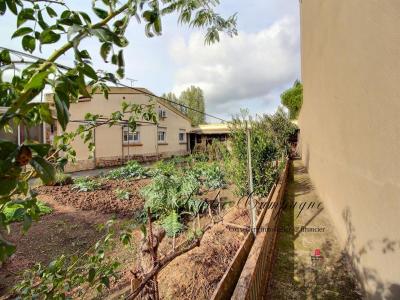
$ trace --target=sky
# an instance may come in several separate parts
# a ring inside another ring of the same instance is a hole
[[[242,109],[248,109],[252,115],[274,112],[280,103],[280,94],[300,78],[300,41],[299,8],[298,0],[222,0],[217,10],[223,17],[237,13],[238,23],[238,36],[232,37],[221,35],[220,42],[209,46],[204,44],[204,31],[178,25],[176,15],[169,16],[163,19],[163,35],[152,38],[145,37],[143,24],[131,23],[126,35],[130,42],[125,51],[126,77],[136,79],[135,86],[145,87],[158,95],[171,91],[177,94],[191,85],[198,86],[204,90],[207,112],[228,120]],[[11,35],[16,29],[16,18],[9,14],[0,18],[0,27],[2,31],[0,38],[0,46],[21,50],[21,39],[11,39]],[[82,48],[86,48],[92,56],[95,68],[110,71],[114,70],[113,66],[104,63],[99,55],[99,44],[95,38],[83,42]],[[68,0],[69,6],[81,10],[90,10],[91,0]],[[42,48],[42,52],[35,51],[36,56],[47,57],[57,44]],[[72,55],[64,55],[59,62],[68,65],[72,65]],[[208,123],[217,121],[208,118]],[[123,80],[127,84],[131,83],[127,80]]]

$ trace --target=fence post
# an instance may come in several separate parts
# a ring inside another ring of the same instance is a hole
[[[246,125],[247,145],[247,157],[248,169],[249,189],[250,210],[251,216],[251,226],[254,237],[257,233],[256,222],[257,215],[256,217],[256,207],[254,206],[253,195],[253,179],[252,170],[251,149],[251,143],[250,128],[248,127],[248,123],[246,120]]]

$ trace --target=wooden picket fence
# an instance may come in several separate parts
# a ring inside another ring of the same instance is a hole
[[[275,230],[268,232],[267,228],[275,229],[278,223],[280,214],[279,205],[283,198],[286,186],[289,166],[289,161],[287,161],[284,170],[277,182],[273,187],[268,197],[265,202],[277,203],[272,208],[268,209],[268,204],[264,207],[257,220],[257,234],[255,238],[253,232],[249,232],[218,285],[211,299],[215,300],[232,299],[262,299],[265,294],[272,267],[272,258],[274,250],[277,231]]]

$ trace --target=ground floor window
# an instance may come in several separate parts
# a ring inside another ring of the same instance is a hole
[[[166,141],[166,131],[164,130],[159,130],[158,133],[158,142],[161,143],[165,143]]]
[[[179,142],[185,142],[186,138],[186,131],[184,129],[180,129],[179,132]]]
[[[134,131],[133,131],[127,127],[126,126],[123,130],[123,139],[124,143],[139,143],[140,141],[140,133],[138,130]]]

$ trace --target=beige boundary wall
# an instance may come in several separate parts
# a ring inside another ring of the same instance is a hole
[[[302,158],[320,195],[333,218],[343,242],[351,256],[370,299],[400,299],[400,164],[399,160],[400,146],[400,1],[394,0],[301,0],[302,79],[304,86],[304,101],[299,120]]]
[[[172,106],[155,97],[151,97],[137,91],[127,88],[112,87],[107,101],[102,94],[94,94],[92,98],[72,104],[70,108],[70,122],[67,127],[66,131],[74,131],[81,123],[73,122],[84,120],[85,113],[100,114],[108,117],[112,112],[120,110],[122,102],[141,104],[155,103],[155,107],[157,115],[160,108],[166,110],[166,117],[159,120],[158,126],[153,124],[145,124],[139,125],[137,129],[140,133],[140,143],[123,143],[123,130],[121,126],[110,126],[104,125],[96,128],[93,140],[95,143],[95,157],[90,157],[90,153],[87,147],[80,138],[76,139],[72,144],[77,154],[76,159],[76,163],[67,165],[66,171],[74,171],[92,169],[98,166],[102,167],[114,165],[118,165],[130,158],[141,160],[150,160],[159,157],[168,157],[174,155],[183,155],[188,153],[188,147],[187,145],[188,137],[186,136],[184,142],[179,142],[179,132],[185,132],[187,135],[191,130],[191,121]],[[166,130],[166,143],[160,143],[157,140],[157,134],[158,130]],[[62,132],[61,128],[57,129]]]

